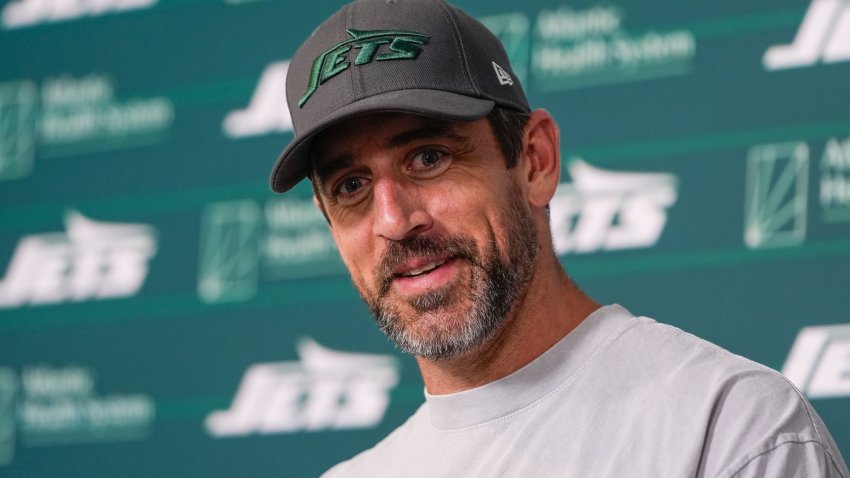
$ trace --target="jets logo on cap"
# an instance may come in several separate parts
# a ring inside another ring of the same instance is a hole
[[[513,86],[514,82],[510,75],[504,69],[494,62],[491,63],[495,71],[497,77],[501,85],[509,85]]]
[[[370,31],[347,29],[346,32],[353,38],[335,45],[318,56],[313,62],[307,88],[299,103],[299,107],[303,107],[320,85],[352,66],[346,54],[353,48],[360,49],[354,61],[355,66],[367,64],[375,60],[379,61],[405,59],[415,59],[421,50],[420,46],[425,44],[429,37],[420,33],[407,31],[381,30]],[[380,47],[386,44],[389,52],[377,54]]]

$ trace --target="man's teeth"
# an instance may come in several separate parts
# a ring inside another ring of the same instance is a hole
[[[410,270],[403,273],[404,276],[410,277],[420,275],[424,273],[429,272],[445,263],[445,260],[440,262],[432,262],[427,264],[420,268]]]

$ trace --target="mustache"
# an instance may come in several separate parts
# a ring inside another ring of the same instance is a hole
[[[376,280],[380,296],[385,296],[391,287],[394,276],[393,270],[401,263],[416,257],[431,257],[446,256],[468,260],[474,264],[480,263],[477,247],[473,239],[462,235],[445,235],[441,234],[425,236],[418,235],[396,241],[390,241],[377,268]]]

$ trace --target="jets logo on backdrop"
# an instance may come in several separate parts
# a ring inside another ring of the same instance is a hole
[[[380,61],[406,59],[414,59],[418,56],[421,46],[425,44],[429,37],[423,34],[415,32],[387,30],[378,30],[372,31],[347,29],[346,32],[353,38],[335,45],[317,57],[313,62],[307,88],[299,103],[299,107],[303,107],[308,100],[323,83],[349,68],[352,64],[346,56],[352,48],[359,49],[354,61],[354,65],[358,66],[370,63],[374,60]],[[377,54],[382,45],[388,45],[385,52]]]
[[[261,135],[271,133],[292,131],[293,127],[291,117],[287,105],[285,89],[286,79],[290,61],[282,61],[269,64],[263,72],[248,106],[244,109],[231,112],[225,117],[223,128],[226,135],[232,138],[237,138]]]
[[[309,339],[304,339],[297,345],[301,362],[283,362],[254,364],[246,370],[231,406],[228,410],[215,411],[206,418],[205,427],[212,436],[220,437],[299,432],[332,429],[370,428],[379,424],[390,402],[390,391],[397,385],[399,378],[399,366],[395,358],[390,356],[332,351]]]
[[[71,20],[87,16],[97,16],[109,13],[153,7],[157,0],[13,0],[6,5],[2,12],[2,25],[8,29],[32,26],[43,23],[50,23]]]
[[[776,70],[809,66],[821,61],[826,64],[850,60],[850,0],[813,0],[791,44],[771,46],[764,54],[763,62],[766,69],[771,70]]]
[[[12,256],[4,278],[0,282],[0,308],[18,307],[26,304],[39,305],[56,303],[132,296],[139,291],[148,273],[148,262],[156,253],[155,233],[151,227],[143,224],[121,224],[93,221],[76,212],[71,211],[65,217],[67,233],[52,233],[26,236],[20,240]]]
[[[843,396],[850,396],[850,324],[808,327],[800,331],[793,345],[790,353],[783,367],[782,373],[810,398],[821,398]]]
[[[606,171],[592,166],[579,159],[573,159],[568,167],[573,183],[561,183],[551,203],[551,223],[555,248],[558,254],[575,253],[587,253],[602,250],[613,250],[650,247],[658,241],[667,221],[667,209],[677,201],[677,180],[674,175],[663,173],[624,172]]]

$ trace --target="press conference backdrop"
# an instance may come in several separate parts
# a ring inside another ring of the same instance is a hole
[[[381,335],[353,289],[306,183],[285,197],[271,194],[266,183],[273,160],[292,136],[283,88],[290,58],[301,40],[340,4],[267,0],[13,0],[2,4],[0,52],[0,475],[7,477],[172,477],[311,476],[371,445],[404,420],[424,399],[415,361],[398,353]],[[563,180],[551,205],[555,246],[568,271],[591,296],[682,328],[787,374],[824,418],[845,456],[850,452],[850,0],[719,0],[711,2],[613,0],[464,2],[458,3],[501,37],[533,105],[549,109],[562,130]]]

